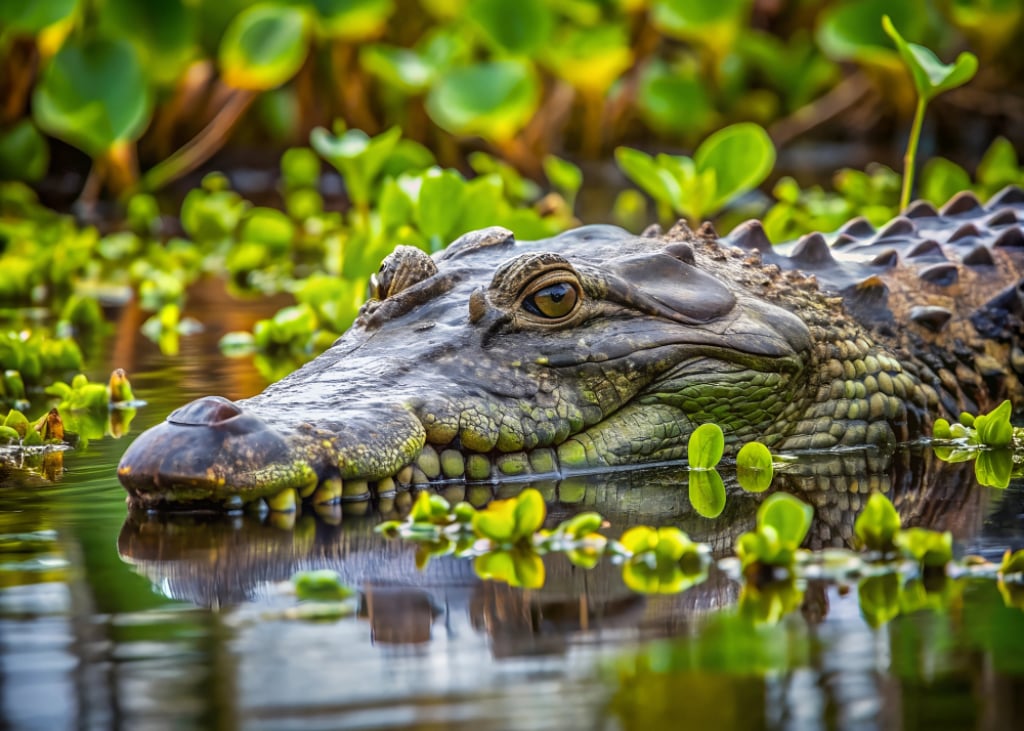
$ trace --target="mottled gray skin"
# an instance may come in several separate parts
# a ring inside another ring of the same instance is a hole
[[[778,452],[893,444],[921,437],[935,416],[988,408],[1009,396],[1021,404],[1020,265],[1024,248],[1024,193],[1010,188],[983,208],[971,197],[957,196],[940,213],[919,203],[877,233],[863,222],[850,222],[830,242],[814,234],[789,247],[789,257],[770,248],[757,222],[746,223],[723,242],[708,227],[695,234],[685,227],[637,236],[611,226],[589,226],[537,242],[517,242],[502,228],[468,234],[431,259],[405,246],[385,262],[356,324],[324,354],[257,396],[234,404],[214,397],[193,402],[135,440],[119,466],[119,477],[137,504],[208,502],[233,506],[264,497],[273,508],[287,510],[299,498],[321,503],[440,480],[485,481],[596,470],[681,459],[693,428],[712,420],[724,429],[729,449],[756,437]]]

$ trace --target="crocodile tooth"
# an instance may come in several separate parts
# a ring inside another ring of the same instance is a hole
[[[916,244],[907,251],[905,255],[908,258],[922,258],[927,257],[941,259],[947,259],[939,243],[934,240],[929,239]]]
[[[938,210],[929,202],[924,200],[919,200],[911,203],[903,213],[904,216],[911,219],[926,217],[938,217]]]
[[[898,216],[890,221],[878,234],[878,239],[882,239],[903,236],[914,232],[916,228],[913,222],[909,219],[902,216]]]
[[[1019,220],[1015,212],[1011,209],[1007,208],[996,213],[986,221],[986,225],[990,227],[1015,224]]]
[[[995,241],[992,246],[1003,248],[1008,247],[1017,248],[1024,247],[1024,231],[1016,227],[1006,229]]]
[[[846,234],[858,238],[864,238],[872,236],[875,232],[874,228],[866,218],[862,216],[849,220],[839,231],[840,234]]]
[[[910,312],[910,319],[914,322],[936,333],[943,330],[952,316],[952,312],[946,308],[935,306],[914,306]]]
[[[943,262],[931,265],[923,269],[919,272],[919,277],[923,280],[941,286],[948,286],[957,282],[958,278],[958,268],[956,264]]]
[[[811,265],[831,263],[835,261],[824,237],[819,233],[812,233],[801,238],[793,249],[790,259],[795,262],[805,266]]]
[[[970,266],[994,266],[995,262],[991,251],[987,245],[980,244],[967,253],[961,260],[963,264]]]
[[[727,239],[732,245],[742,249],[766,253],[772,250],[772,245],[760,221],[750,220],[738,225]]]
[[[956,229],[952,235],[948,238],[948,242],[952,243],[965,238],[972,237],[979,237],[981,233],[977,226],[973,223],[965,223]]]
[[[884,250],[874,257],[869,263],[871,266],[889,268],[895,267],[899,261],[899,254],[895,248],[889,248]]]
[[[942,215],[949,216],[964,214],[972,214],[981,209],[980,203],[975,195],[970,191],[962,191],[952,197],[941,210]]]
[[[989,210],[994,210],[1001,207],[1017,204],[1024,204],[1024,189],[1014,185],[1008,185],[989,199],[987,206]]]

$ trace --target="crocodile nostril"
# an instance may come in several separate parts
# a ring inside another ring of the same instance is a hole
[[[217,396],[209,396],[194,401],[174,411],[167,417],[167,421],[177,425],[188,426],[215,426],[228,421],[242,414],[242,410],[228,399]]]

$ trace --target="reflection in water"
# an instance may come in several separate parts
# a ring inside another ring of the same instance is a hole
[[[994,583],[950,582],[937,592],[922,585],[864,585],[868,618],[863,618],[857,588],[810,584],[756,597],[715,569],[702,585],[673,596],[639,596],[624,585],[619,568],[605,561],[589,572],[556,555],[546,557],[546,586],[531,592],[477,579],[470,561],[435,557],[423,572],[415,570],[414,545],[386,540],[371,530],[381,519],[404,516],[412,502],[409,493],[317,514],[251,516],[125,514],[124,495],[112,475],[123,444],[102,439],[65,458],[67,471],[56,486],[15,469],[2,476],[0,529],[0,717],[16,728],[108,727],[385,728],[742,728],[867,727],[1004,728],[1020,721],[1024,649],[1023,611],[1006,609]],[[886,457],[873,452],[854,452],[781,468],[772,489],[789,490],[816,507],[812,546],[844,545],[852,535],[853,519],[873,489],[891,496],[907,523],[952,531],[960,546],[996,559],[1005,547],[1024,545],[1024,491],[978,489],[971,466],[940,464],[924,449]],[[750,528],[763,495],[743,492],[724,469],[725,504],[718,516],[720,495],[690,488],[686,471],[666,468],[535,484],[548,501],[551,524],[584,510],[597,510],[611,519],[610,536],[636,524],[677,525],[725,556],[739,533]],[[286,584],[295,571],[329,567],[360,592],[357,615],[329,622],[286,621],[281,616],[297,602]],[[519,493],[524,484],[447,486],[440,490],[448,500],[478,504]],[[159,408],[139,411],[139,428],[162,418]],[[772,623],[787,602],[800,608]]]

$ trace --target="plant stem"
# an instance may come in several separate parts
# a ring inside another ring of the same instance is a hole
[[[210,122],[194,137],[170,156],[152,168],[143,176],[142,187],[150,191],[159,189],[176,179],[192,171],[212,156],[226,141],[228,136],[242,116],[256,97],[254,92],[247,90],[233,90],[226,102]]]
[[[927,101],[923,96],[918,98],[906,153],[904,157],[904,167],[903,184],[900,202],[900,211],[906,209],[909,204],[914,181],[915,162]]]

